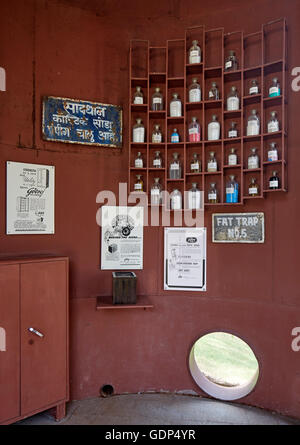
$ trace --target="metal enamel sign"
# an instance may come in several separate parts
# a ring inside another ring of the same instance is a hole
[[[122,109],[118,106],[65,98],[52,97],[50,96],[43,99],[43,123],[42,127],[43,139],[50,141],[79,144],[101,146],[121,148],[122,144]]]
[[[238,213],[228,214],[230,213],[222,214],[220,213],[212,215],[212,241],[216,243],[264,243],[264,213],[260,212],[261,213]]]

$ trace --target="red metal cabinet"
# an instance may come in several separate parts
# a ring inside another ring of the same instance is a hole
[[[56,419],[62,418],[65,413],[65,404],[69,397],[68,372],[68,259],[60,257],[56,258],[29,259],[17,261],[0,261],[0,328],[5,329],[6,337],[6,349],[0,352],[0,423],[11,423],[35,413],[56,406]]]

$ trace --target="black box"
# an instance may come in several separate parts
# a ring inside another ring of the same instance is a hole
[[[129,272],[112,272],[113,280],[113,304],[136,304],[136,276],[134,272]]]

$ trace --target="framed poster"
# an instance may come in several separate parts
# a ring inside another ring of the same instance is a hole
[[[15,234],[54,234],[55,230],[54,215],[55,170],[55,166],[32,164],[8,161],[6,165],[7,169],[7,185],[6,194],[7,192],[6,205],[7,210],[6,219],[6,234],[10,235]]]
[[[102,228],[101,241],[101,269],[115,270],[138,269],[143,269],[143,239],[144,209],[140,206],[131,207],[119,206],[103,206],[101,209],[101,224]]]
[[[165,228],[164,237],[164,290],[206,291],[206,228]]]

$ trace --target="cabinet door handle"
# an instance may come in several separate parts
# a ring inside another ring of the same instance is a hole
[[[28,330],[33,333],[42,338],[43,336],[44,338],[44,334],[43,334],[37,330],[32,327],[29,327]]]

